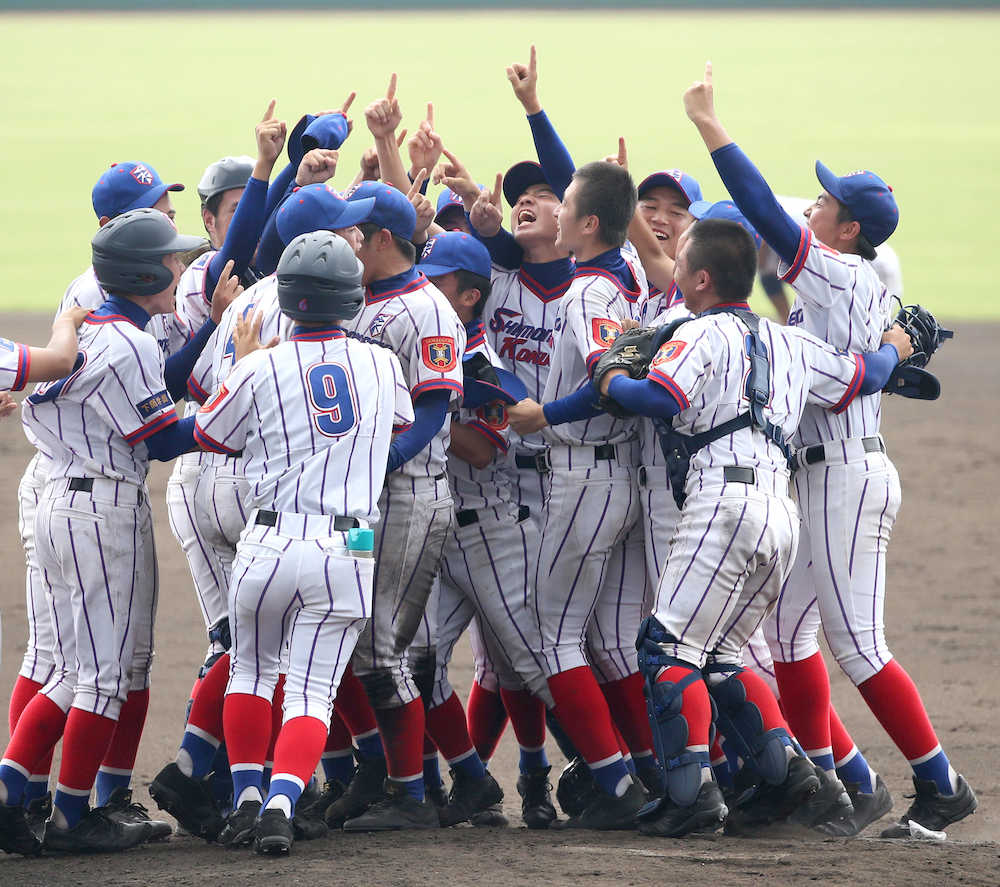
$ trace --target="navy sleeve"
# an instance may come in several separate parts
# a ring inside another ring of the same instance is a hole
[[[206,296],[210,298],[213,292],[225,265],[231,258],[234,262],[233,274],[239,277],[245,272],[255,252],[265,220],[266,182],[254,178],[250,178],[237,207],[228,229],[225,240],[221,248],[211,259],[206,274]]]
[[[167,389],[173,400],[177,401],[187,393],[187,382],[196,362],[209,338],[217,327],[214,321],[209,318],[198,331],[181,350],[167,358],[164,369],[164,378]]]
[[[448,406],[451,395],[447,390],[433,389],[420,395],[414,404],[414,421],[407,430],[397,436],[390,445],[387,472],[394,471],[425,449],[444,424],[447,417]]]
[[[898,352],[893,344],[885,343],[879,348],[878,352],[869,352],[860,355],[860,359],[864,366],[864,376],[859,391],[859,395],[868,395],[881,391],[887,383],[893,371],[899,362]]]
[[[608,388],[609,396],[630,412],[654,418],[668,419],[681,412],[682,406],[666,388],[648,379],[636,380],[623,375],[613,377]]]
[[[527,116],[539,162],[547,179],[559,199],[562,199],[575,171],[575,166],[567,148],[558,135],[548,118],[544,110],[536,114]]]
[[[802,227],[781,207],[769,186],[755,166],[735,143],[730,143],[712,152],[712,158],[723,182],[738,208],[756,229],[764,240],[786,264],[793,264],[802,239]]]
[[[178,456],[197,448],[193,435],[196,416],[192,415],[181,419],[146,438],[144,442],[151,459],[165,462],[170,461]]]
[[[543,405],[543,412],[549,425],[557,425],[575,421],[582,421],[604,413],[596,404],[597,397],[592,386],[588,383],[572,394]]]
[[[475,238],[486,246],[493,263],[503,268],[510,269],[518,269],[523,261],[523,250],[516,242],[512,234],[501,227],[497,234],[490,237],[483,236],[473,226],[467,212],[466,219],[468,228]]]
[[[269,214],[263,229],[254,259],[254,266],[259,273],[264,276],[272,274],[276,269],[285,245],[278,232],[276,224],[277,212],[283,202],[297,189],[293,179],[276,206]]]
[[[293,183],[297,168],[296,164],[288,163],[269,185],[265,207],[265,217],[269,218],[281,203],[289,190],[289,186]]]

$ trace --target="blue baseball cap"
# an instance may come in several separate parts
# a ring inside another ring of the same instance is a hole
[[[700,184],[692,176],[677,169],[672,169],[655,172],[648,176],[638,185],[637,191],[639,199],[648,191],[657,187],[668,187],[679,191],[689,204],[694,202],[703,200]]]
[[[288,244],[297,236],[319,230],[334,230],[348,228],[366,221],[376,202],[372,199],[349,202],[328,184],[318,183],[296,189],[284,202],[276,215],[276,226],[283,243]]]
[[[417,268],[428,277],[439,277],[457,270],[464,270],[489,279],[491,275],[491,261],[487,248],[475,238],[463,232],[446,232],[437,235],[428,241],[424,248]]]
[[[513,207],[523,192],[529,187],[540,184],[551,186],[544,174],[541,165],[533,161],[522,161],[512,166],[503,177],[502,186],[503,194],[509,205]]]
[[[714,203],[702,200],[692,202],[688,209],[692,216],[697,220],[708,219],[721,219],[735,222],[745,229],[752,237],[758,250],[762,244],[762,238],[753,226],[736,206],[730,201],[722,201]]]
[[[179,183],[165,184],[150,165],[138,162],[122,162],[113,164],[99,178],[92,191],[92,204],[98,219],[105,217],[112,218],[132,209],[152,207],[167,191],[182,191],[185,187]]]
[[[319,115],[306,114],[296,124],[287,139],[287,152],[290,161],[297,166],[306,152],[318,147],[332,149],[338,149],[349,135],[347,119],[341,111]]]
[[[368,216],[363,221],[372,223],[390,231],[394,235],[409,241],[413,237],[416,225],[416,213],[414,207],[403,193],[391,185],[375,181],[365,181],[346,194],[349,204],[361,200],[374,199],[374,205]]]
[[[848,208],[853,220],[859,223],[861,232],[873,248],[887,241],[898,225],[899,209],[890,186],[876,174],[867,170],[858,170],[841,177],[837,176],[820,161],[816,161],[815,167],[817,178],[825,190]],[[870,250],[871,255],[862,254],[865,258],[874,259],[874,250]]]

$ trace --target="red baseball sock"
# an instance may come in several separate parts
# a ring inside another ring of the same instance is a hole
[[[352,738],[349,730],[343,720],[335,710],[331,717],[328,734],[324,748],[324,752],[342,752],[352,749]]]
[[[855,744],[832,704],[829,708],[829,720],[832,752],[835,761],[841,761],[854,749]]]
[[[685,746],[689,748],[698,746],[709,747],[709,736],[711,725],[711,703],[707,686],[703,680],[697,679],[682,690],[682,713],[688,727],[688,738]],[[677,684],[689,677],[694,669],[673,665],[664,669],[657,678],[657,682],[671,682]]]
[[[710,762],[713,767],[719,766],[727,760],[725,753],[722,747],[721,739],[721,735],[717,732],[711,744],[709,754]]]
[[[320,759],[327,736],[327,726],[321,720],[308,716],[300,716],[291,719],[282,726],[274,750],[274,762],[272,776],[272,782],[280,775],[289,774],[298,778],[305,785],[309,783]]]
[[[102,762],[103,767],[129,771],[133,769],[149,705],[149,688],[130,692],[121,708],[117,724],[106,754]]]
[[[782,708],[792,732],[805,751],[821,753],[831,746],[830,695],[829,675],[821,652],[817,652],[806,659],[794,662],[774,662],[774,671],[781,695]]]
[[[485,689],[478,682],[474,681],[467,702],[467,722],[469,735],[481,760],[486,761],[492,758],[509,719],[500,694]]]
[[[358,679],[349,666],[343,675],[335,702],[335,708],[350,731],[352,736],[358,736],[366,734],[376,729],[377,725],[376,717],[360,679]]]
[[[384,748],[388,775],[395,780],[415,780],[423,775],[423,739],[425,727],[425,715],[422,700],[418,698],[401,707],[376,710],[376,717]]]
[[[39,768],[46,758],[51,766],[52,751],[63,735],[67,721],[67,714],[48,697],[37,693],[22,711],[3,757],[14,761],[30,773],[49,772]]]
[[[251,694],[234,693],[226,694],[222,714],[227,754],[231,765],[246,764],[264,765],[271,737],[271,701]]]
[[[426,710],[426,730],[436,747],[449,763],[468,753],[474,748],[467,726],[465,711],[455,691],[442,704]],[[426,754],[434,751],[433,746],[429,752],[424,745]]]
[[[877,674],[858,685],[858,689],[873,713],[907,760],[914,760],[925,756],[938,745],[938,739],[927,714],[915,684],[896,659],[892,659]]]
[[[651,753],[653,743],[651,730],[643,692],[643,676],[637,672],[622,679],[600,685],[615,724],[624,738],[628,748],[635,754]]]
[[[762,718],[764,732],[779,728],[788,731],[789,727],[782,714],[776,698],[767,683],[754,672],[749,670],[745,670],[737,674],[736,678],[744,685],[747,700],[756,706]]]
[[[24,709],[44,685],[19,675],[12,689],[9,703],[8,714],[9,731],[12,736],[19,718]]]
[[[65,726],[62,759],[58,779],[59,786],[78,792],[90,790],[94,784],[99,767],[107,751],[116,728],[116,722],[112,719],[71,707]]]
[[[526,689],[509,689],[501,688],[500,693],[503,704],[510,717],[510,721],[518,742],[522,748],[536,749],[544,747],[546,735],[545,704]]]
[[[202,679],[193,703],[188,720],[189,724],[197,727],[209,735],[221,741],[223,737],[223,706],[229,675],[230,659],[228,654],[219,658]]]
[[[580,666],[549,677],[548,684],[555,702],[554,713],[560,724],[580,753],[589,764],[597,763],[614,757],[621,751],[607,703],[590,668],[586,666]]]
[[[285,675],[279,674],[272,699],[271,708],[271,733],[265,757],[265,766],[272,766],[274,759],[276,743],[282,728]]]

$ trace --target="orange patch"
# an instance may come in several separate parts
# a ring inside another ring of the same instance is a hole
[[[444,373],[453,370],[457,365],[457,356],[454,338],[445,336],[437,336],[423,339],[421,344],[422,360],[428,368],[435,371]]]
[[[657,353],[653,361],[654,365],[670,362],[676,359],[683,351],[687,343],[681,340],[672,340],[663,344]]]
[[[592,321],[592,333],[594,341],[600,346],[608,348],[622,331],[621,326],[618,322],[605,318],[594,318]]]

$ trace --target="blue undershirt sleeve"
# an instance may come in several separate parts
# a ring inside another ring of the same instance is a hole
[[[473,226],[467,212],[466,219],[468,228],[475,238],[486,246],[493,263],[503,268],[510,269],[518,269],[523,262],[523,250],[516,242],[512,234],[501,227],[497,234],[490,237],[483,236]]]
[[[557,425],[575,421],[582,421],[604,413],[596,404],[596,396],[592,386],[587,384],[573,393],[557,400],[547,403],[543,405],[543,412],[549,425]]]
[[[254,254],[265,222],[265,204],[267,183],[255,178],[250,178],[237,207],[228,229],[223,245],[210,261],[206,275],[206,297],[210,299],[225,265],[231,258],[234,262],[233,274],[239,277],[244,273]]]
[[[877,352],[870,352],[859,355],[864,367],[864,377],[859,390],[859,394],[864,395],[874,394],[884,388],[899,361],[898,351],[892,344],[886,343],[881,346]]]
[[[575,167],[571,155],[549,120],[544,110],[527,117],[535,146],[538,159],[547,180],[561,201],[575,171]]]
[[[212,333],[217,327],[214,321],[209,318],[183,348],[165,360],[164,373],[164,379],[168,392],[173,400],[177,401],[187,393],[187,381],[204,347]]]
[[[144,441],[150,458],[160,461],[170,461],[180,455],[197,448],[193,434],[196,416],[191,416],[181,418],[175,423],[153,434]]]
[[[413,406],[414,420],[408,429],[397,436],[390,445],[387,472],[392,472],[426,448],[443,426],[446,419],[451,392],[443,389],[433,389],[420,395]]]
[[[630,412],[654,418],[668,419],[681,412],[682,406],[666,388],[648,379],[636,380],[623,375],[613,377],[608,388],[609,396]]]
[[[289,162],[272,181],[268,189],[267,198],[265,206],[265,217],[269,218],[284,199],[297,171],[297,167]]]

